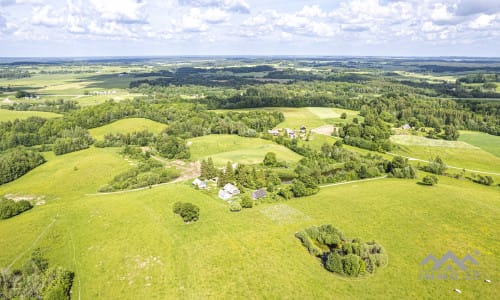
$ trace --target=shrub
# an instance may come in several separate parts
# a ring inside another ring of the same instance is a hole
[[[438,183],[438,178],[436,176],[430,175],[428,175],[422,178],[421,184],[431,186]]]
[[[175,202],[173,208],[173,212],[181,216],[184,222],[188,222],[197,221],[199,218],[199,207],[191,203]]]
[[[343,270],[342,258],[341,257],[338,253],[334,252],[333,252],[328,255],[325,265],[325,268],[330,271],[335,273],[342,274],[344,273]]]
[[[253,206],[253,200],[249,197],[251,196],[246,195],[242,195],[241,200],[241,207],[244,208],[252,208]]]
[[[354,254],[347,254],[342,260],[343,270],[346,275],[354,277],[358,276],[360,267],[360,257]]]
[[[230,204],[230,208],[229,208],[231,212],[238,212],[242,210],[242,207],[240,203],[238,202],[233,202]]]

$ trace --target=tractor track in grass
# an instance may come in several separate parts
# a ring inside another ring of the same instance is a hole
[[[58,217],[58,215],[56,215],[51,222],[51,223],[46,226],[42,231],[35,239],[32,244],[28,247],[22,252],[7,266],[7,270],[8,270],[20,259],[29,251],[34,248],[39,241],[43,236],[53,225],[56,221]]]

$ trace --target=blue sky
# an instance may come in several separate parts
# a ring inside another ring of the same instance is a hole
[[[159,55],[350,55],[407,56],[500,56],[500,0],[341,0],[337,1],[281,0],[78,0],[0,0],[0,56],[136,56]]]

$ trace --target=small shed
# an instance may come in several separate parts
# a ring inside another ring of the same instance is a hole
[[[264,188],[260,188],[262,189],[259,189],[253,192],[252,195],[251,194],[253,200],[257,200],[266,196],[267,194],[266,190]]]
[[[192,182],[192,185],[196,186],[200,189],[206,189],[208,187],[207,183],[197,178]]]

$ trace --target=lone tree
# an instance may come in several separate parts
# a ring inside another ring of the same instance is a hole
[[[268,152],[265,156],[263,162],[264,165],[267,166],[271,167],[276,166],[278,162],[277,163],[277,158],[275,153],[273,152]]]
[[[347,118],[347,114],[344,112],[343,112],[340,117],[342,119],[346,119]]]
[[[180,215],[184,221],[184,222],[188,222],[197,221],[199,218],[199,207],[191,203],[177,202],[175,202],[173,208],[173,212],[176,214]]]

